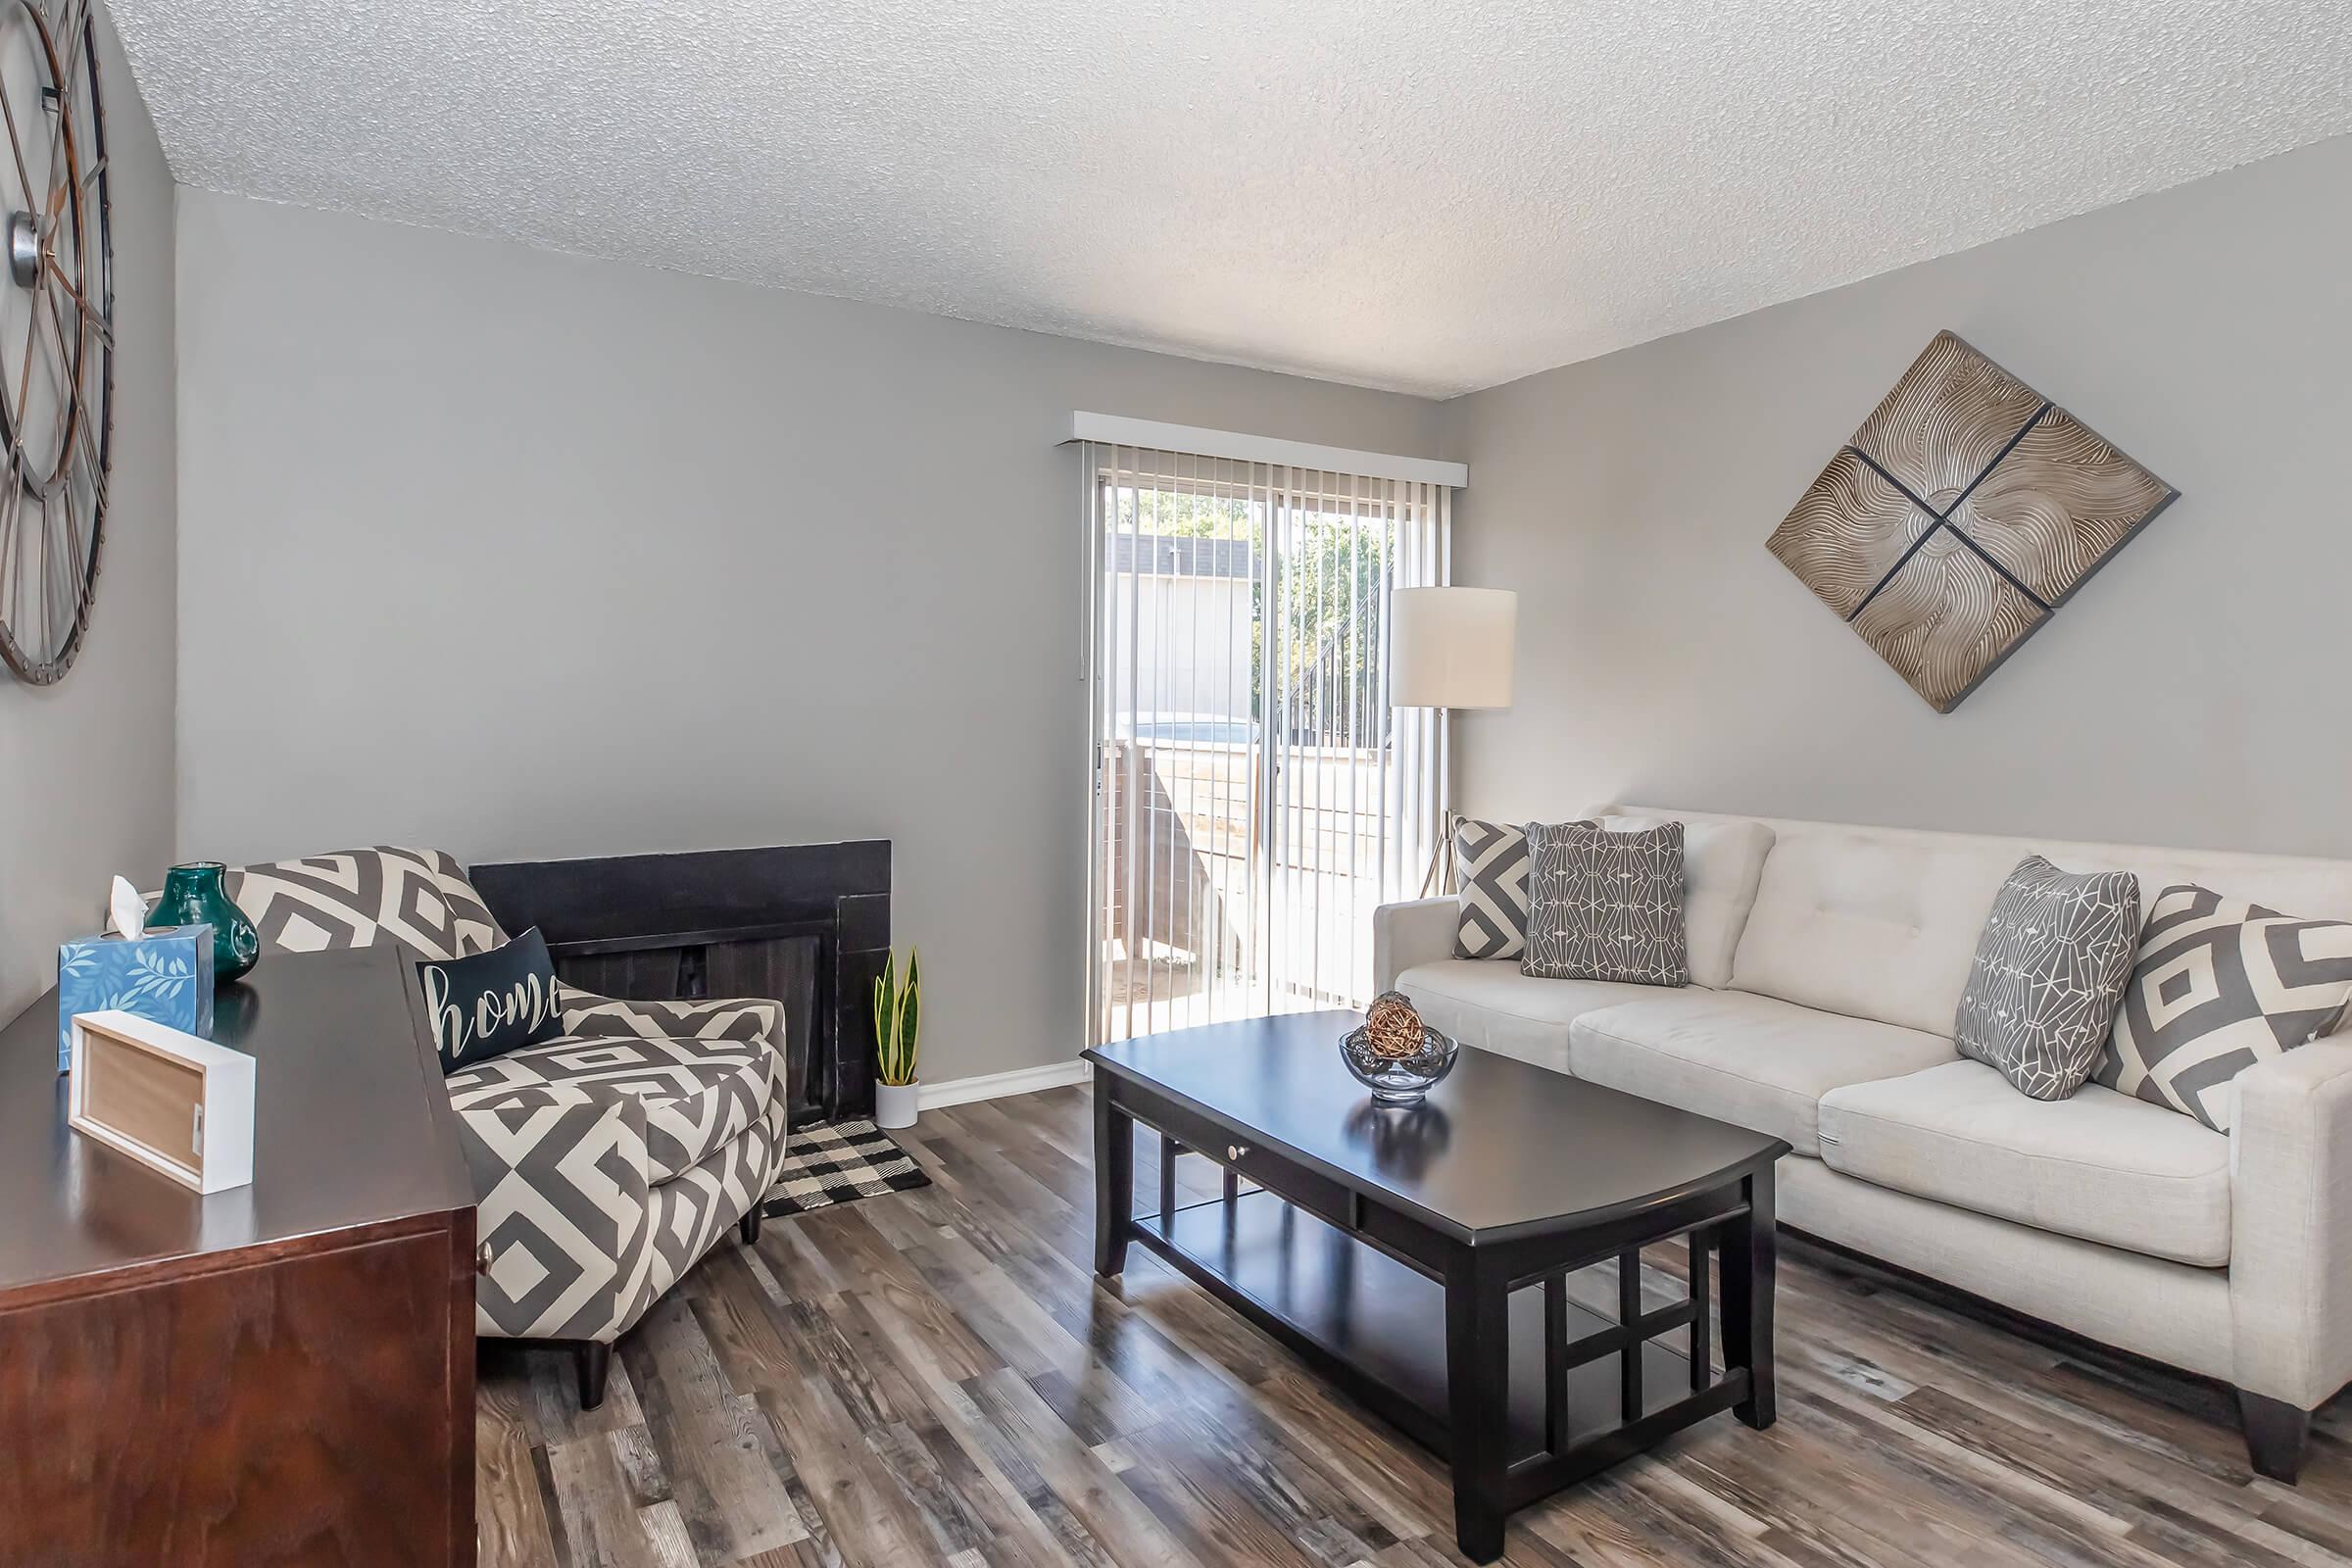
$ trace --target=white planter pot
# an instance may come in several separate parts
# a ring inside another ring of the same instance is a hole
[[[906,1128],[916,1124],[920,1084],[894,1085],[876,1084],[876,1124],[885,1129]]]

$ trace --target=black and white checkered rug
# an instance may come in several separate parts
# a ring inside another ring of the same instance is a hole
[[[870,1121],[856,1120],[805,1127],[790,1134],[784,1164],[766,1199],[765,1213],[770,1217],[800,1213],[888,1193],[929,1186],[931,1182],[911,1158]]]

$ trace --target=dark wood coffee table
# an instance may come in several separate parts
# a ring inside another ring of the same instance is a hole
[[[1097,1273],[1120,1275],[1129,1242],[1139,1242],[1288,1346],[1349,1395],[1451,1462],[1459,1549],[1479,1563],[1500,1555],[1506,1515],[1728,1407],[1755,1429],[1773,1422],[1774,1164],[1787,1143],[1472,1048],[1421,1107],[1378,1108],[1340,1061],[1336,1041],[1360,1018],[1335,1010],[1179,1030],[1087,1052],[1096,1068]],[[1641,1249],[1687,1238],[1690,1293],[1679,1301],[1645,1308],[1641,1292]],[[1173,1164],[1180,1150],[1198,1151],[1225,1168],[1222,1199],[1178,1208]],[[1159,1213],[1134,1214],[1134,1124],[1160,1132]],[[1722,1372],[1713,1369],[1709,1241],[1719,1245]],[[1580,1270],[1615,1260],[1616,1280],[1602,1299]]]

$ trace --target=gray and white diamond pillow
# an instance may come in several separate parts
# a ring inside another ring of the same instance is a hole
[[[2098,1063],[2097,1083],[2190,1115],[2218,1131],[2230,1131],[2230,1081],[2247,1066],[2343,1028],[2352,1015],[2352,923],[2298,919],[2190,884],[2167,888],[2150,908],[2109,1048]]]
[[[2137,879],[2132,872],[2068,873],[2039,856],[2029,856],[2018,865],[1997,894],[1979,944],[1954,1024],[1954,1045],[1961,1054],[1993,1066],[2024,1094],[2040,1101],[2066,1100],[2079,1090],[2097,1064],[2132,966],[2139,925]]]
[[[1520,957],[1525,948],[1528,923],[1528,845],[1523,828],[1461,817],[1455,822],[1453,847],[1456,869],[1458,917],[1454,956],[1461,958],[1500,959]]]
[[[1589,979],[1676,987],[1689,985],[1684,823],[1672,821],[1641,831],[1609,832],[1589,821],[1549,826],[1533,824],[1527,828],[1530,873],[1529,933],[1521,971],[1541,978]]]

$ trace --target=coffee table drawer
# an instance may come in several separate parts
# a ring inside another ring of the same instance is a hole
[[[1352,1229],[1351,1194],[1344,1187],[1256,1146],[1250,1134],[1227,1128],[1164,1102],[1152,1106],[1145,1118],[1189,1149],[1199,1152],[1341,1229]]]
[[[1353,1230],[1353,1208],[1348,1189],[1246,1144],[1235,1142],[1223,1150],[1207,1151],[1224,1165],[1338,1228]]]

